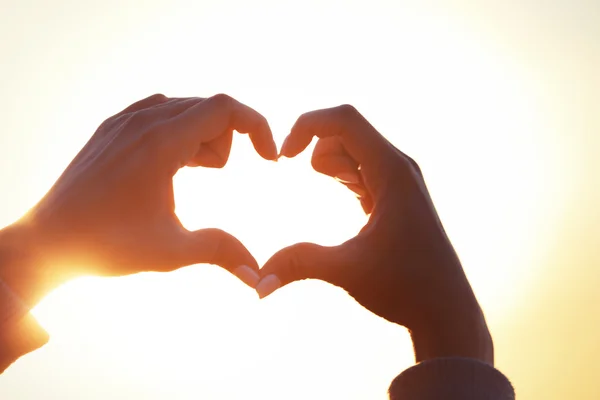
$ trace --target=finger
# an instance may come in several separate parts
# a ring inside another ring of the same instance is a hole
[[[188,166],[199,166],[211,168],[221,168],[225,166],[229,158],[233,136],[233,130],[229,129],[226,133],[221,134],[211,141],[200,146],[200,149],[188,164]]]
[[[314,149],[311,161],[313,167],[316,171],[332,177],[336,177],[345,182],[354,183],[359,183],[360,181],[358,170],[358,164],[346,151],[339,137],[329,137],[318,140]]]
[[[233,100],[233,128],[240,133],[247,133],[257,153],[267,160],[276,160],[278,157],[278,151],[269,125],[266,118],[251,108],[243,104]]]
[[[308,146],[314,136],[321,138],[337,137],[348,156],[360,166],[362,180],[370,193],[376,196],[381,196],[390,171],[394,171],[408,163],[394,147],[361,115],[351,106],[345,105],[333,108],[314,111],[304,114],[298,119],[284,143],[281,150],[281,155],[291,157],[298,154]],[[319,168],[325,168],[322,164]]]
[[[121,111],[115,116],[119,116],[125,114],[142,110],[159,104],[167,102],[169,98],[162,94],[154,94],[144,99],[137,101]]]
[[[232,273],[249,286],[254,288],[259,281],[258,265],[255,259],[245,246],[237,239],[233,236],[221,230],[212,228],[189,232],[186,236],[184,245],[181,251],[182,265],[188,265],[205,263],[219,265]]]
[[[369,215],[373,212],[374,204],[373,197],[369,195],[360,197],[359,196],[359,200],[365,214]]]
[[[367,190],[363,186],[359,184],[346,183],[342,182],[346,187],[357,195],[357,197],[361,198],[362,197],[366,197],[368,194]]]
[[[372,201],[371,196],[364,183],[357,162],[349,156],[338,137],[328,137],[317,141],[312,158],[312,165],[315,170],[319,172],[335,178],[356,194],[359,199],[366,213],[369,214],[372,209]]]
[[[193,150],[192,156],[196,154],[202,144],[212,141],[219,135],[232,129],[242,133],[248,133],[257,152],[265,159],[273,160],[277,159],[277,149],[269,125],[261,114],[226,95],[219,94],[196,104],[169,121],[169,127],[175,139],[174,144],[180,155],[189,155],[189,151]]]
[[[325,247],[310,243],[299,243],[281,250],[271,257],[260,270],[261,279],[256,288],[260,298],[264,298],[276,290],[292,282],[307,279],[319,279],[344,288],[348,287],[346,283],[352,273],[350,253],[350,248],[346,245],[331,247]]]
[[[302,115],[296,122],[281,148],[281,155],[288,157],[292,157],[298,154],[306,148],[314,136],[321,138],[337,136],[350,156],[360,164],[373,162],[378,159],[383,151],[389,151],[388,141],[353,107],[348,105],[313,111]]]

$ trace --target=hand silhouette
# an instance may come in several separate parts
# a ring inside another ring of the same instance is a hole
[[[457,356],[477,358],[493,364],[491,339],[481,310],[433,205],[420,170],[415,162],[392,145],[350,105],[306,113],[299,118],[281,149],[281,156],[294,157],[306,148],[314,136],[319,137],[312,160],[315,170],[337,178],[359,195],[363,208],[370,216],[368,223],[357,236],[338,246],[324,247],[308,243],[300,243],[279,251],[259,270],[255,259],[236,238],[218,229],[208,229],[191,232],[185,229],[175,215],[172,178],[179,168],[186,166],[223,167],[227,162],[234,130],[249,134],[256,150],[265,159],[276,160],[277,152],[268,123],[260,114],[224,94],[209,98],[168,98],[156,94],[132,105],[104,122],[44,198],[22,219],[1,232],[3,247],[18,242],[12,254],[19,268],[5,269],[2,279],[28,303],[33,304],[50,289],[69,278],[83,274],[122,275],[145,271],[170,271],[190,264],[208,263],[221,265],[258,291],[261,298],[293,281],[310,278],[321,279],[343,288],[367,309],[388,320],[405,326],[411,331],[418,361],[434,357]]]
[[[417,362],[434,357],[455,356],[477,358],[493,364],[493,352],[490,335],[480,308],[431,200],[420,169],[412,159],[394,147],[353,107],[346,105],[307,113],[299,118],[282,146],[281,156],[294,157],[304,150],[315,135],[319,138],[312,157],[312,164],[315,170],[337,178],[359,195],[363,209],[371,215],[367,223],[357,236],[338,246],[325,247],[309,243],[300,243],[281,250],[270,258],[260,271],[262,279],[256,289],[262,298],[282,286],[294,281],[310,278],[320,279],[343,288],[361,304],[374,313],[390,321],[408,327],[413,337]]]
[[[184,228],[175,214],[172,177],[183,166],[223,167],[228,159],[234,130],[249,134],[255,149],[265,159],[276,160],[277,152],[267,120],[254,110],[223,94],[207,98],[168,98],[162,95],[153,95],[134,104],[104,121],[45,197],[23,218],[2,232],[3,244],[17,243],[18,253],[12,256],[30,258],[29,262],[18,262],[19,268],[6,273],[3,278],[28,304],[35,304],[47,291],[69,278],[85,274],[94,274],[115,276],[147,271],[170,271],[186,265],[201,263],[219,264],[253,287],[258,280],[258,266],[256,260],[236,238],[218,229],[208,229],[191,232]]]

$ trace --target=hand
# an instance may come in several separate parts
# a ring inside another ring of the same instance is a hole
[[[411,331],[417,362],[436,357],[457,356],[476,358],[493,364],[492,342],[481,310],[463,271],[461,264],[443,228],[427,190],[421,171],[415,162],[392,145],[352,107],[348,105],[306,113],[299,118],[281,148],[281,156],[294,157],[304,150],[315,135],[319,138],[312,157],[312,166],[319,172],[335,177],[360,196],[362,207],[371,217],[357,236],[338,246],[326,247],[308,243],[300,243],[284,249],[272,256],[260,271],[262,279],[256,288],[261,298],[291,282],[309,278],[320,279],[343,288],[361,304],[374,313],[392,322],[405,326]]]
[[[132,105],[104,122],[43,199],[22,219],[1,232],[2,246],[18,248],[12,255],[14,267],[2,269],[2,278],[24,299],[33,305],[48,291],[69,278],[86,274],[116,276],[148,271],[170,271],[186,265],[201,263],[217,264],[234,273],[252,287],[258,282],[257,261],[236,238],[218,229],[208,229],[191,232],[184,228],[175,214],[172,177],[182,166],[224,167],[228,159],[234,130],[249,134],[256,150],[265,159],[276,160],[277,152],[268,123],[259,113],[225,95],[218,95],[208,98],[168,98],[162,95],[154,95]]]

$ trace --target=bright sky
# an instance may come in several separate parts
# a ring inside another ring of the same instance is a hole
[[[0,0],[0,77],[2,128],[0,135],[0,226],[9,225],[37,202],[103,120],[136,100],[160,91],[168,96],[208,96],[222,91],[259,110],[269,120],[279,145],[301,112],[347,103],[355,105],[386,137],[420,163],[438,209],[486,313],[495,339],[498,367],[512,379],[520,399],[599,398],[600,390],[592,379],[600,353],[598,236],[600,231],[597,147],[600,109],[600,4],[592,0],[543,2],[527,1],[468,2],[374,1],[184,1],[126,0],[86,1]],[[84,278],[56,290],[35,309],[35,315],[52,336],[49,345],[21,359],[0,377],[0,398],[5,399],[282,399],[385,399],[390,380],[414,362],[406,330],[371,315],[340,290],[317,281],[299,282],[260,302],[254,292],[217,267],[202,265],[167,274],[147,274],[115,279]],[[184,169],[176,177],[177,211],[187,228],[220,227],[239,237],[262,263],[279,248],[302,240],[335,245],[353,236],[366,221],[357,200],[340,184],[311,170],[308,154],[275,164],[259,159],[244,136],[236,136],[229,164],[224,170]]]

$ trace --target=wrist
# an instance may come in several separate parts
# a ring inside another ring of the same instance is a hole
[[[38,239],[33,228],[24,223],[16,223],[0,230],[0,279],[28,306],[32,308],[48,293],[64,281],[50,266],[42,248],[38,243]]]
[[[425,329],[421,328],[410,331],[417,363],[431,359],[438,358],[456,357],[477,359],[490,365],[494,366],[494,356],[493,341],[481,310],[477,307],[476,311],[469,313],[463,311],[462,317],[446,322],[435,323]]]

